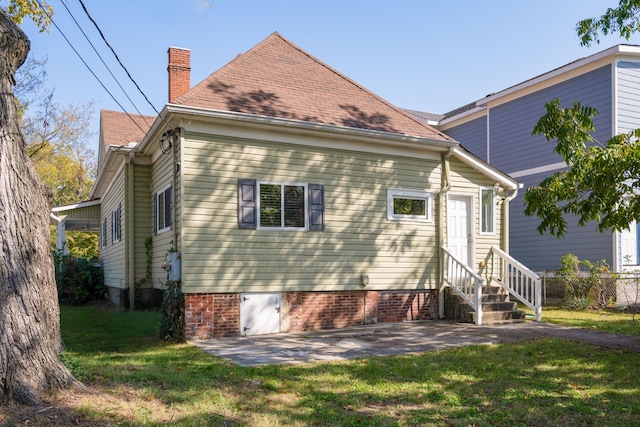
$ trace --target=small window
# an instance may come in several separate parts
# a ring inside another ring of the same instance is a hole
[[[387,193],[387,219],[392,220],[432,221],[432,194],[422,191],[415,190],[389,189]]]
[[[104,218],[102,223],[101,230],[101,246],[104,247],[102,248],[107,247],[107,218]]]
[[[117,209],[112,212],[112,244],[120,241],[122,237],[121,232],[121,204],[119,204]]]
[[[481,200],[480,207],[480,215],[481,233],[488,234],[495,234],[495,200],[493,188],[481,188],[480,195]]]
[[[172,188],[170,184],[154,195],[154,223],[155,235],[171,229],[173,216],[172,203]]]
[[[258,182],[258,228],[269,229],[306,229],[307,210],[306,199],[306,184],[282,184],[278,183]]]

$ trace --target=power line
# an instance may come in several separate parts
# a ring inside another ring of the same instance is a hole
[[[41,4],[40,0],[35,0],[39,7],[42,9],[56,29],[57,29],[74,52],[89,71],[100,84],[103,88],[109,95],[112,99],[120,108],[136,125],[143,133],[147,133],[133,118],[124,108],[107,88],[104,84],[91,68],[86,62],[67,37],[57,24],[56,24],[51,15]]]
[[[116,59],[127,75],[147,102],[152,108],[159,117],[160,114],[133,78],[116,53],[107,40],[99,27],[88,11],[84,4],[82,0],[78,0],[86,14],[89,19],[94,25],[103,40],[112,52]]]
[[[64,1],[60,1],[69,14],[91,47],[105,67],[116,83],[120,88],[133,107],[138,113],[147,126],[150,126],[143,115],[130,97],[120,83],[95,47],[82,28]]]

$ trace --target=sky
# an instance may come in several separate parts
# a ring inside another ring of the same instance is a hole
[[[47,60],[47,87],[54,90],[54,101],[62,105],[95,103],[91,128],[95,133],[88,143],[89,148],[97,149],[100,109],[155,115],[167,101],[167,49],[172,46],[191,49],[191,85],[195,84],[277,31],[294,44],[396,106],[434,113],[444,113],[488,95],[619,43],[640,43],[640,38],[625,41],[616,36],[608,36],[592,47],[581,47],[574,28],[579,20],[602,15],[608,7],[617,7],[618,0],[437,0],[207,0],[82,0],[88,11],[144,95],[134,86],[85,13],[79,0],[48,0],[55,12],[50,33],[41,33],[27,20],[21,25],[31,42],[31,56]],[[129,101],[105,67],[103,60],[133,103]],[[103,59],[97,56],[83,32]]]

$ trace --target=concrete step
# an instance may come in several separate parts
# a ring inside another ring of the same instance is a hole
[[[513,311],[517,310],[517,302],[506,301],[490,302],[485,302],[483,298],[482,308],[484,312],[492,312],[509,311]]]
[[[507,310],[503,311],[483,311],[483,324],[495,324],[496,322],[515,321],[522,321],[526,320],[526,315],[524,311],[520,310]],[[470,320],[471,322],[475,323],[475,312],[470,312],[471,317]]]

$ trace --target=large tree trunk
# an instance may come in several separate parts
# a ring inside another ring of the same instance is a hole
[[[26,36],[7,16],[0,7],[0,402],[11,400],[33,405],[40,404],[43,393],[51,389],[67,387],[75,380],[57,356],[63,350],[60,333],[59,310],[53,264],[49,240],[49,215],[51,207],[51,192],[41,182],[27,155],[23,138],[18,128],[16,109],[13,96],[14,73],[26,58],[29,48],[29,42]]]

